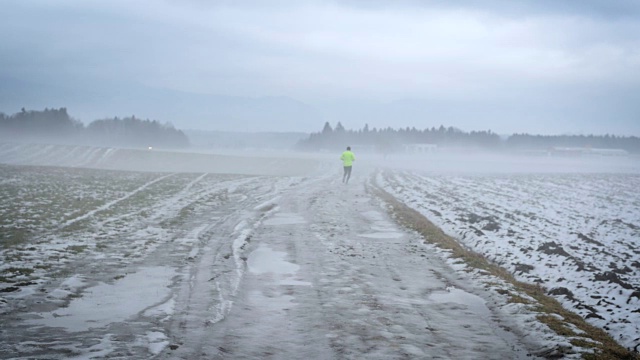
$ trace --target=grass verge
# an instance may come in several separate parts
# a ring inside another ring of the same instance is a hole
[[[545,289],[538,285],[521,282],[516,280],[511,273],[488,260],[483,256],[465,248],[454,238],[446,234],[420,213],[401,202],[387,192],[377,187],[373,186],[370,190],[387,204],[394,218],[403,226],[419,233],[428,242],[451,252],[451,256],[464,262],[468,266],[485,272],[512,284],[517,293],[506,294],[511,302],[525,302],[529,301],[517,294],[524,294],[536,300],[535,311],[539,312],[538,319],[559,335],[570,338],[571,344],[575,347],[583,350],[582,355],[583,359],[601,359],[605,360],[624,359],[636,360],[640,359],[639,355],[630,351],[619,344],[608,334],[604,330],[589,324],[580,316],[564,308],[558,301],[547,295]],[[572,329],[579,329],[578,333]]]

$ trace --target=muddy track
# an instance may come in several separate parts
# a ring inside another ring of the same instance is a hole
[[[264,219],[255,220],[249,241],[245,244],[246,261],[240,269],[218,266],[220,249],[204,252],[196,271],[205,272],[191,285],[182,287],[181,297],[193,304],[195,299],[204,299],[202,303],[176,312],[171,331],[172,344],[161,353],[160,358],[203,359],[307,358],[326,359],[350,359],[471,358],[486,359],[525,358],[528,352],[516,335],[505,333],[483,300],[469,292],[480,292],[470,282],[457,274],[424,246],[421,239],[400,229],[388,217],[378,200],[366,191],[364,177],[346,186],[331,178],[325,177],[289,187],[280,192]],[[235,270],[243,273],[236,293],[231,293],[228,304],[222,307],[217,278]],[[213,310],[223,307],[227,312],[217,321],[210,321]],[[462,302],[448,297],[452,290],[469,296]],[[228,218],[229,223],[220,225],[222,233],[230,232],[233,221]]]
[[[78,356],[101,358],[220,359],[292,358],[335,359],[398,359],[431,358],[518,359],[540,350],[537,340],[522,337],[526,330],[505,331],[506,321],[487,299],[482,289],[462,272],[457,272],[417,235],[398,226],[388,215],[384,204],[366,189],[371,188],[370,178],[357,173],[348,186],[341,183],[339,175],[328,170],[323,176],[304,178],[270,177],[213,177],[194,175],[166,185],[167,178],[137,191],[145,196],[130,203],[128,198],[116,203],[106,211],[97,211],[74,223],[109,231],[109,247],[78,255],[77,261],[66,264],[69,274],[44,287],[46,294],[31,297],[28,307],[3,315],[0,354],[55,358]],[[134,205],[146,206],[146,199],[159,197],[157,210],[143,210]],[[48,299],[49,294],[65,294],[57,300],[36,306],[34,299]]]

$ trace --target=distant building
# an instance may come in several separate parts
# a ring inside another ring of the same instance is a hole
[[[595,149],[590,149],[590,154],[606,156],[625,156],[629,155],[628,151],[621,149],[613,149],[597,148],[593,148]]]
[[[403,145],[404,149],[405,152],[410,153],[429,153],[434,152],[438,149],[436,144],[423,144],[417,143],[419,144],[405,144]]]
[[[629,154],[626,150],[620,149],[593,148],[590,147],[550,147],[547,153],[551,156],[626,156]]]

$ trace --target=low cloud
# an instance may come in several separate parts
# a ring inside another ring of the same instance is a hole
[[[376,2],[349,1],[345,2],[283,1],[267,6],[257,2],[221,2],[187,1],[89,3],[69,0],[53,4],[38,4],[15,1],[4,3],[7,21],[0,25],[1,57],[0,77],[58,86],[62,89],[92,87],[106,93],[117,93],[119,87],[152,88],[190,93],[247,97],[286,96],[319,108],[328,103],[358,100],[386,103],[418,99],[472,109],[478,103],[498,104],[509,100],[508,107],[527,109],[550,96],[566,97],[567,110],[556,104],[527,113],[540,121],[578,114],[582,107],[592,107],[595,100],[600,109],[615,108],[621,129],[638,111],[638,105],[598,95],[600,88],[615,94],[640,90],[640,37],[639,6],[630,1],[611,2],[587,1],[578,4],[552,1],[520,2],[491,1],[479,6],[469,0],[452,5],[426,1]],[[514,120],[497,116],[495,126]],[[528,131],[525,122],[508,127]],[[581,115],[585,125],[596,120],[587,115]],[[548,129],[562,131],[554,119]],[[486,118],[470,112],[467,117]],[[455,118],[465,119],[464,111]]]

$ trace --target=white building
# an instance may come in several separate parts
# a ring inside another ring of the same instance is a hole
[[[626,156],[629,154],[626,150],[620,149],[597,148],[583,147],[553,147],[548,150],[549,155],[572,156]]]
[[[436,144],[422,144],[418,143],[420,144],[405,144],[403,145],[404,149],[405,152],[410,153],[429,153],[434,152],[438,149]]]

